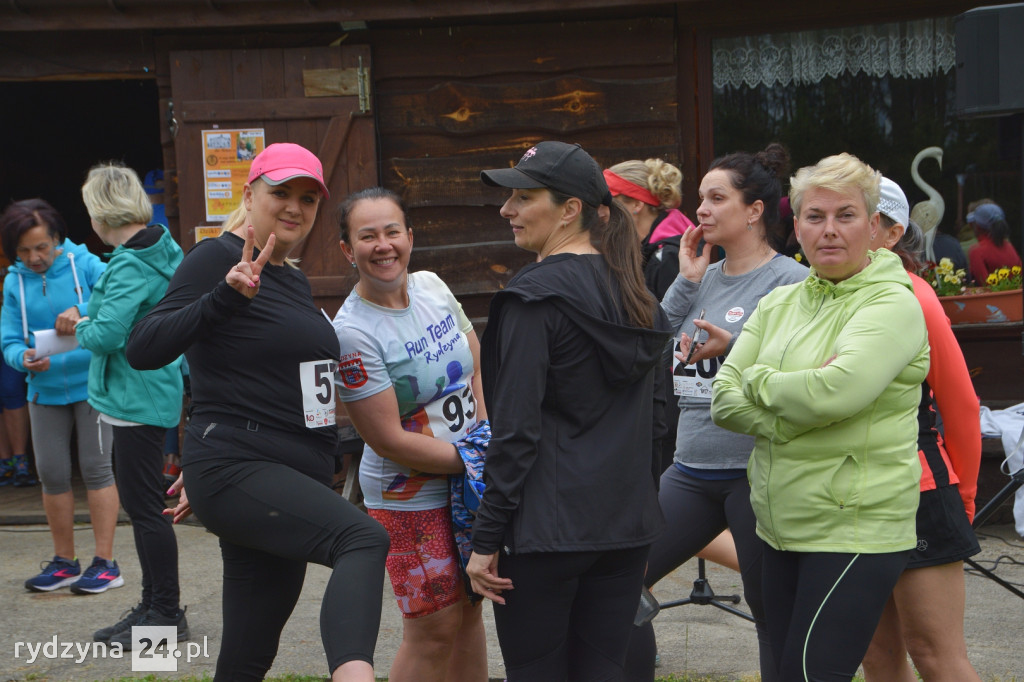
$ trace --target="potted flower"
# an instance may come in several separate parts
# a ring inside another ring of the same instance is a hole
[[[990,273],[986,281],[987,289],[993,292],[1019,290],[1022,288],[1022,270],[1021,266],[1014,266],[1012,267],[1003,267],[992,273]]]
[[[1001,268],[988,276],[985,286],[965,287],[966,273],[962,270],[955,270],[949,258],[943,258],[938,265],[931,265],[922,272],[922,276],[932,284],[952,324],[1012,322],[1024,319],[1021,286],[1021,267]]]

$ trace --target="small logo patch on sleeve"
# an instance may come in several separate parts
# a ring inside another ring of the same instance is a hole
[[[357,356],[343,359],[339,365],[339,374],[345,387],[351,389],[359,388],[368,382],[368,376],[360,357]]]

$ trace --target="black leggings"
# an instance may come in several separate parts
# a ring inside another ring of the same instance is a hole
[[[307,561],[333,568],[322,602],[320,618],[321,635],[330,671],[351,660],[372,662],[380,621],[385,561],[390,541],[383,527],[329,488],[333,452],[323,454],[323,445],[276,432],[250,432],[240,427],[191,423],[186,431],[184,479],[191,506],[203,524],[220,538],[224,567],[222,642],[216,668],[216,680],[263,679],[277,653],[280,634],[301,592]],[[245,459],[196,459],[196,455],[229,457],[238,451],[282,453],[305,465],[322,460],[316,479],[280,462]]]
[[[778,669],[778,679],[812,682],[846,682],[852,679],[862,660],[877,626],[886,602],[907,562],[909,551],[879,554],[813,553],[778,551],[766,544],[764,555],[765,608],[769,635]]]
[[[750,489],[745,476],[734,479],[711,481],[688,476],[672,465],[662,475],[659,493],[659,500],[667,525],[651,547],[644,584],[650,587],[691,558],[727,528],[731,530],[735,543],[740,566],[744,597],[752,612],[758,637],[762,680],[769,682],[775,681],[773,660],[765,623],[762,593],[762,558],[764,543],[755,533],[755,518],[749,499]],[[653,624],[633,628],[626,668],[628,682],[651,682],[654,678],[655,657],[657,649]]]
[[[509,682],[600,682],[621,680],[629,633],[636,612],[648,546],[610,551],[531,553],[499,557],[499,574],[512,580],[515,589],[505,592],[506,606],[494,606],[495,624]]]
[[[167,485],[163,476],[163,445],[166,429],[147,425],[129,427],[113,426],[113,452],[115,476],[121,503],[131,520],[134,540],[142,571],[142,603],[145,608],[151,608],[168,617],[175,617],[179,607],[178,550],[170,517],[162,513],[165,508],[164,491]]]

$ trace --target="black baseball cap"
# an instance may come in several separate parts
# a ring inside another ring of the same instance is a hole
[[[530,148],[514,167],[481,171],[481,180],[489,185],[517,189],[547,188],[579,199],[592,206],[611,205],[612,197],[600,167],[589,154],[578,145],[554,141],[543,141]]]

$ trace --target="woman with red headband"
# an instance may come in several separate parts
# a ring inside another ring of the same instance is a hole
[[[682,173],[677,167],[660,159],[634,160],[624,161],[603,171],[606,181],[613,196],[619,200],[631,214],[641,241],[646,286],[660,301],[679,272],[678,257],[681,235],[695,225],[677,209],[682,199],[680,188]]]

